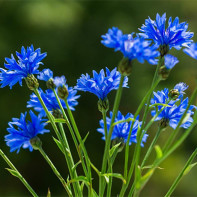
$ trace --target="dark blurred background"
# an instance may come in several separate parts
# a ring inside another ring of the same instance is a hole
[[[186,21],[189,23],[189,29],[196,34],[197,28],[197,1],[187,0],[183,1],[175,0],[165,0],[152,1],[148,0],[130,1],[62,1],[64,0],[44,1],[18,1],[0,0],[0,65],[3,67],[5,57],[10,57],[11,53],[15,54],[15,51],[20,51],[21,46],[28,46],[32,44],[37,48],[40,47],[43,52],[47,52],[48,56],[43,60],[44,64],[43,68],[49,68],[53,70],[55,75],[65,75],[70,86],[74,86],[78,77],[83,73],[87,73],[91,74],[93,69],[97,71],[107,66],[109,69],[113,69],[118,63],[121,58],[121,54],[113,52],[113,50],[103,47],[100,42],[101,35],[106,33],[108,29],[113,26],[119,27],[125,33],[137,32],[148,16],[155,20],[156,13],[162,14],[166,12],[168,17],[170,16],[174,17],[179,16],[181,22]],[[24,82],[22,87],[15,85],[11,91],[8,87],[1,89],[0,98],[0,147],[9,157],[39,195],[46,196],[49,187],[53,196],[63,196],[65,193],[61,185],[52,172],[40,154],[36,151],[31,152],[21,149],[19,154],[9,152],[9,148],[5,146],[4,135],[7,134],[6,130],[8,121],[13,117],[19,117],[21,112],[26,111],[26,103],[29,99],[30,92]],[[89,136],[86,142],[87,149],[92,162],[99,168],[101,167],[104,145],[100,135],[96,130],[99,126],[99,122],[101,115],[97,109],[97,97],[88,93],[84,93],[80,92],[81,96],[78,105],[74,114],[83,137],[89,132]],[[175,178],[196,146],[197,138],[196,131],[193,131],[186,141],[171,157],[161,164],[162,170],[158,170],[144,189],[140,196],[163,196],[168,190],[172,182]],[[135,113],[138,105],[150,86],[155,67],[146,63],[142,65],[136,62],[129,80],[130,89],[124,89],[120,107],[121,112],[125,114],[129,112]],[[173,88],[176,83],[181,82],[186,82],[189,86],[187,93],[190,96],[194,88],[197,74],[197,61],[189,57],[181,51],[172,50],[171,53],[178,57],[180,62],[172,71],[168,80],[161,82],[157,89],[159,90],[165,87]],[[0,196],[31,196],[20,181],[10,175],[5,169],[9,166],[0,157]],[[56,135],[52,132],[41,137],[43,143],[43,147],[51,159],[63,175],[67,178],[67,173],[65,161],[62,155],[54,143],[51,136]],[[174,196],[197,196],[197,166],[182,181],[174,193]],[[116,172],[123,172],[123,153],[118,156],[114,168]],[[157,124],[155,123],[148,132],[150,136],[143,150],[143,155],[155,133]],[[169,129],[162,133],[159,143],[162,145],[173,130]],[[116,196],[122,184],[120,180],[115,180],[112,195]],[[109,97],[112,109],[115,92],[112,92]],[[93,181],[96,189],[98,182],[96,174],[94,174],[95,178]],[[71,150],[74,150],[72,140],[69,135]],[[78,159],[75,151],[73,151],[76,163]],[[41,87],[45,88],[45,84],[41,83]],[[155,157],[154,151],[151,160]],[[197,41],[197,39],[194,35],[194,41]],[[135,147],[131,145],[131,150]]]

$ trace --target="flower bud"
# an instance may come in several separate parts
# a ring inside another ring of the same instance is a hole
[[[46,83],[47,88],[50,89],[55,89],[56,85],[54,83],[53,78],[50,78]]]
[[[165,45],[160,45],[159,48],[160,55],[161,57],[165,56],[168,52],[169,50],[169,46],[164,44]]]
[[[56,118],[58,119],[59,118],[63,118],[63,116],[60,110],[58,109],[53,109],[52,111],[52,115]]]
[[[169,120],[165,118],[162,118],[159,123],[160,128],[165,129],[169,124]]]
[[[101,112],[105,111],[106,113],[108,111],[109,107],[109,101],[107,97],[103,100],[101,99],[98,100],[98,110]]]
[[[58,95],[61,99],[66,100],[69,94],[68,90],[67,90],[66,86],[62,85],[64,86],[59,86],[58,89]]]
[[[112,147],[119,143],[121,143],[118,148],[118,152],[120,152],[124,149],[125,145],[124,139],[122,138],[118,138],[118,137],[112,140]]]
[[[166,80],[168,77],[170,72],[171,71],[164,66],[161,66],[159,69],[159,73],[158,74],[161,79],[162,80]]]
[[[34,90],[38,88],[39,86],[38,80],[37,80],[33,74],[29,75],[25,78],[25,80],[27,85],[29,89],[33,91]]]
[[[176,89],[172,89],[170,90],[168,95],[170,99],[175,100],[179,97],[180,94],[178,90]]]
[[[118,66],[118,69],[121,74],[125,76],[129,76],[131,74],[132,68],[132,64],[131,60],[130,60],[127,58],[123,58],[120,62]]]
[[[38,138],[37,136],[33,138],[30,140],[30,142],[34,150],[39,150],[42,146],[42,140],[41,142],[40,138]]]

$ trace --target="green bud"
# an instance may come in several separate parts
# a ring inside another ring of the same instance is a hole
[[[47,88],[50,89],[55,89],[55,87],[56,87],[54,83],[53,78],[50,78],[46,83]]]
[[[160,128],[165,129],[169,124],[169,120],[164,118],[162,118],[159,123]]]
[[[169,45],[167,45],[163,44],[165,45],[160,45],[159,48],[160,56],[162,57],[166,55],[169,51]]]
[[[42,146],[42,140],[41,142],[40,138],[38,138],[37,136],[33,138],[30,140],[30,142],[34,150],[39,150]]]
[[[27,85],[29,89],[33,91],[34,90],[38,88],[39,86],[38,80],[37,80],[33,74],[29,75],[25,78],[25,80]]]
[[[109,107],[109,102],[108,98],[106,98],[103,100],[99,99],[98,102],[98,110],[101,112],[105,111],[106,113],[108,111]]]
[[[179,97],[180,94],[178,90],[176,89],[172,89],[170,90],[168,95],[170,99],[175,100]]]
[[[158,73],[160,78],[162,79],[160,80],[166,80],[168,77],[170,72],[171,71],[164,66],[166,65],[162,66],[159,68],[159,73]]]
[[[123,58],[120,62],[118,66],[118,69],[121,74],[125,76],[129,76],[131,74],[132,68],[132,64],[131,60],[130,60],[127,58]]]
[[[58,95],[61,99],[66,100],[69,94],[67,89],[66,86],[60,87],[62,86],[58,87]]]
[[[58,109],[54,109],[52,110],[52,114],[55,118],[60,119],[58,118],[63,118],[63,116],[60,110]]]
[[[122,138],[116,138],[112,140],[112,147],[117,144],[121,143],[118,148],[118,152],[120,152],[124,149],[125,145],[124,139]]]

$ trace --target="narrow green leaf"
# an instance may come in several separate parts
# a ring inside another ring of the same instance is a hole
[[[115,145],[110,149],[109,153],[110,159],[112,157],[113,153],[117,150],[121,143],[122,142],[119,143]]]
[[[145,167],[141,168],[142,170],[146,169],[150,169],[154,166],[153,165],[149,165],[147,166],[143,166]],[[157,167],[157,169],[161,169],[161,170],[165,168]]]
[[[160,106],[167,107],[171,107],[167,104],[157,103],[153,104],[149,107],[149,109],[155,107]]]
[[[72,167],[72,171],[75,171],[77,167],[81,162],[81,160],[79,161]]]
[[[187,175],[193,167],[197,165],[197,161],[196,163],[190,164],[185,170],[183,174],[183,175]]]
[[[87,178],[88,177],[81,176],[80,176],[76,177],[76,178],[69,181],[68,184],[76,182],[80,182],[80,181],[85,183],[85,184],[89,186],[90,184]]]
[[[57,123],[66,123],[66,120],[61,118],[59,119],[54,119],[54,122]],[[46,122],[49,123],[50,123],[50,119],[49,121]]]
[[[126,181],[122,175],[117,173],[106,173],[101,175],[105,177],[105,180],[107,176],[107,179],[109,179],[110,176],[113,177],[120,179],[124,182],[122,183],[126,183]],[[106,180],[106,181],[107,181],[107,180]]]
[[[60,141],[53,137],[53,139],[57,145],[58,147],[62,152],[64,155],[62,144],[61,145]]]
[[[14,176],[18,178],[21,178],[21,176],[17,171],[7,168],[5,169],[7,170]]]
[[[84,144],[89,134],[89,131],[84,138],[83,141]]]
[[[100,177],[101,176],[101,172],[90,162],[90,164],[95,171],[98,175]]]
[[[113,126],[117,125],[121,123],[133,121],[135,121],[137,119],[129,118],[125,120],[121,120],[113,123]]]
[[[140,166],[138,166],[136,172],[136,187],[138,190],[141,186],[141,171]]]
[[[51,193],[49,188],[48,187],[47,197],[51,197]]]
[[[151,170],[145,174],[145,175],[141,177],[141,182],[143,183],[144,182],[153,174],[154,170],[153,168],[152,170]]]
[[[159,145],[157,145],[154,147],[157,155],[157,158],[160,159],[163,155],[163,153]]]

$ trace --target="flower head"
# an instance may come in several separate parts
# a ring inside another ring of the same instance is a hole
[[[41,88],[38,90],[48,110],[52,112],[53,110],[60,109],[58,102],[52,90],[49,89],[44,92]],[[27,107],[30,108],[34,108],[35,111],[39,112],[40,115],[45,117],[46,115],[46,114],[37,96],[33,93],[30,95],[30,99],[27,103]],[[71,87],[68,87],[68,90],[69,94],[67,98],[68,104],[70,109],[74,111],[75,109],[74,107],[79,104],[77,100],[80,96],[81,95],[75,95],[77,94],[77,90],[75,90]],[[65,108],[66,110],[66,105],[64,101],[61,98],[60,101],[64,109]],[[57,88],[56,91],[57,93]]]
[[[55,77],[54,79],[54,83],[57,87],[61,87],[65,86],[66,82],[66,80],[65,76],[60,76],[62,77]]]
[[[192,43],[189,47],[184,49],[183,51],[188,55],[195,59],[197,59],[197,43]]]
[[[107,47],[112,48],[114,48],[115,51],[120,51],[123,55],[124,57],[129,59],[130,61],[136,59],[141,63],[144,63],[145,60],[149,62],[151,64],[156,64],[155,58],[159,56],[159,52],[155,50],[158,48],[149,44],[152,42],[144,40],[144,38],[137,36],[138,37],[133,37],[133,34],[135,33],[127,34],[123,34],[122,31],[117,28],[113,27],[112,29],[109,29],[107,34],[102,36],[103,40],[100,42],[103,44]]]
[[[113,132],[112,135],[111,140],[117,139],[118,138],[119,140],[123,140],[124,143],[126,143],[128,138],[129,132],[132,125],[132,121],[128,122],[126,122],[120,123],[114,126]],[[129,145],[130,145],[133,143],[137,143],[137,133],[138,127],[142,126],[141,125],[141,122],[139,122],[139,116],[135,121],[132,130]],[[116,117],[114,122],[128,120],[126,119],[133,118],[135,117],[130,113],[129,113],[125,116],[122,115],[120,111],[119,111]],[[104,121],[102,120],[100,120],[100,124],[101,128],[99,128],[96,130],[104,135],[104,136],[101,138],[105,140],[104,123]],[[107,117],[107,130],[109,131],[110,126],[111,122],[111,119],[113,114],[114,113],[110,112],[110,118]],[[148,136],[147,134],[144,134],[141,144],[142,148],[143,146],[143,142],[146,142],[146,140]]]
[[[86,92],[87,91],[92,93],[96,95],[99,99],[103,100],[107,97],[108,93],[114,90],[118,89],[120,81],[121,76],[119,72],[118,73],[117,68],[113,69],[110,73],[110,71],[107,67],[106,70],[106,75],[103,69],[98,73],[95,71],[93,71],[93,78],[89,77],[91,76],[87,74],[86,75],[82,74],[82,76],[77,80],[77,84],[75,88],[75,89]],[[123,87],[127,87],[128,77],[125,77],[123,84]]]
[[[14,118],[13,117],[12,122],[9,122],[9,128],[6,130],[10,133],[9,134],[5,136],[5,139],[6,143],[10,148],[10,152],[17,150],[17,154],[19,152],[21,147],[25,149],[27,149],[27,148],[31,151],[33,151],[33,148],[30,142],[30,140],[34,138],[39,134],[43,134],[50,131],[44,128],[47,124],[43,118],[42,120],[40,116],[36,116],[32,111],[29,112],[31,119],[31,121],[26,121],[26,119],[27,111],[25,114],[21,113],[21,115],[19,119],[18,118]]]
[[[175,85],[174,89],[178,90],[179,93],[183,95],[185,90],[189,87],[186,83],[181,82],[179,83],[176,85]]]
[[[161,17],[158,13],[156,16],[156,20],[152,20],[149,16],[149,18],[145,20],[145,24],[139,29],[142,33],[138,34],[146,39],[149,39],[154,41],[154,43],[158,46],[166,46],[170,49],[173,47],[179,50],[182,46],[186,47],[192,42],[191,38],[193,37],[194,33],[187,31],[188,27],[188,26],[187,22],[179,23],[179,19],[177,16],[172,22],[172,17],[169,17],[167,29],[166,26],[166,13],[164,13]]]
[[[34,74],[38,74],[39,73],[38,69],[40,64],[42,64],[41,60],[45,58],[47,54],[45,53],[41,53],[41,49],[39,48],[35,50],[34,49],[33,45],[32,45],[26,49],[23,46],[21,49],[21,53],[17,52],[16,53],[18,59],[16,60],[12,54],[11,57],[12,58],[5,58],[6,63],[4,65],[6,69],[0,68],[0,83],[2,88],[8,85],[10,86],[10,88],[18,82],[22,87],[22,79],[28,77],[28,75]]]
[[[164,56],[165,62],[165,67],[169,70],[173,68],[179,61],[177,58],[169,54],[168,54]]]
[[[165,89],[157,92],[158,93],[154,92],[154,98],[151,99],[151,104],[165,104],[169,105],[165,107],[158,116],[155,120],[156,121],[160,120],[165,123],[166,127],[168,125],[174,129],[176,128],[180,120],[188,105],[188,98],[185,98],[183,101],[183,95],[181,95],[175,100],[171,100],[169,97],[169,91],[166,87]],[[185,119],[181,125],[181,127],[186,128],[188,128],[191,124],[193,121],[191,115],[193,115],[193,109],[197,107],[194,106],[192,105],[190,106]],[[155,116],[157,112],[161,110],[163,106],[162,105],[155,107],[151,112],[152,116]],[[178,85],[174,86],[176,87],[177,86],[178,88]]]
[[[49,79],[53,78],[53,71],[52,71],[49,69],[45,69],[41,71],[37,77],[39,79],[44,81],[48,81]]]

